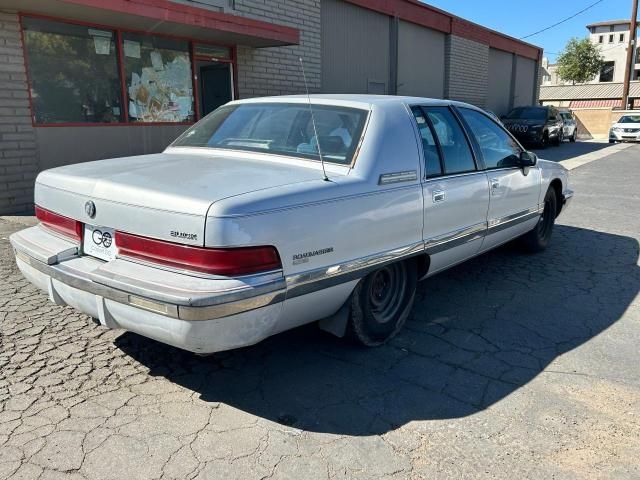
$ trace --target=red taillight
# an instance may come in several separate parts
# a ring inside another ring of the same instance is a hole
[[[82,238],[82,230],[83,224],[80,222],[73,219],[50,211],[36,205],[35,208],[36,216],[39,221],[48,227],[57,232],[80,242]]]
[[[281,263],[277,250],[272,246],[266,246],[231,248],[206,248],[190,246],[142,237],[117,231],[115,235],[115,239],[119,254],[178,268],[219,275],[243,275],[267,271],[281,268]]]

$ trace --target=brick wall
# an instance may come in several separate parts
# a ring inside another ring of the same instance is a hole
[[[38,159],[35,132],[31,124],[27,84],[18,18],[15,13],[0,10],[0,214],[23,213],[31,212],[33,205],[33,183],[38,170]]]
[[[258,49],[238,46],[238,93],[241,98],[270,95],[299,94],[304,92],[304,84],[298,58],[303,57],[310,92],[320,91],[321,53],[321,37],[320,0],[236,0],[234,14],[300,29],[300,45]]]
[[[489,49],[488,45],[454,35],[448,35],[445,44],[445,98],[454,100],[463,101],[481,107],[486,107],[488,87]]]

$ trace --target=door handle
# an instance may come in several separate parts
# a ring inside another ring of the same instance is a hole
[[[445,192],[441,190],[434,190],[432,193],[432,197],[433,203],[438,203],[444,201],[446,197]]]
[[[490,180],[491,187],[491,191],[494,192],[499,188],[500,184],[498,179],[496,178]]]

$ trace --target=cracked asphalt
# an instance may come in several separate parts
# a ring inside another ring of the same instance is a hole
[[[253,347],[202,358],[129,333],[107,330],[70,308],[57,307],[21,277],[15,265],[7,238],[25,219],[0,219],[0,478],[24,479],[308,479],[498,478],[613,479],[640,478],[640,359],[640,269],[638,261],[640,230],[640,146],[635,146],[573,170],[574,204],[559,218],[549,250],[532,257],[509,245],[420,283],[414,314],[401,334],[388,346],[367,350],[348,345],[311,325],[281,334]]]

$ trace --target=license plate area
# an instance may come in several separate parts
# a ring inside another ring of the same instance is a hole
[[[107,261],[114,260],[116,257],[117,249],[115,241],[115,230],[111,228],[105,227],[86,225],[85,223],[83,239],[83,253]]]

